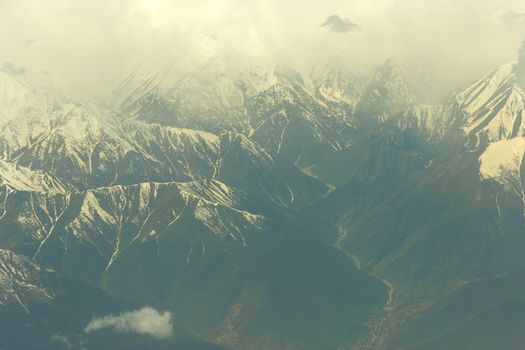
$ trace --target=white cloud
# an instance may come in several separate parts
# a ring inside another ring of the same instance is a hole
[[[111,328],[117,332],[146,334],[159,339],[165,339],[173,336],[172,314],[167,311],[162,313],[150,307],[145,307],[138,310],[123,313],[117,316],[111,315],[93,319],[85,328],[85,332],[88,333],[104,329]]]

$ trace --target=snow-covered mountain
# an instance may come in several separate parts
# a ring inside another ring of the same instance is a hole
[[[86,188],[126,183],[135,183],[148,180],[159,181],[186,180],[196,178],[208,177],[213,174],[218,152],[218,136],[205,132],[154,125],[147,125],[139,121],[124,120],[115,113],[94,104],[51,95],[12,76],[3,73],[1,94],[6,105],[2,112],[4,116],[0,121],[0,152],[2,159],[15,164],[45,171],[81,188]]]
[[[274,84],[275,78],[271,70],[254,64],[241,54],[218,46],[211,49],[199,62],[196,67],[188,71],[178,71],[175,64],[165,64],[163,68],[152,70],[140,67],[124,73],[120,79],[116,77],[116,88],[105,99],[107,104],[118,108],[131,117],[160,124],[205,129],[216,132],[227,129],[242,132],[249,130],[250,122],[245,109],[245,99]]]
[[[52,94],[17,76],[2,71],[0,136],[0,248],[16,258],[5,259],[3,279],[17,288],[5,285],[5,308],[29,313],[28,322],[33,322],[32,314],[52,326],[40,335],[27,338],[27,347],[47,346],[59,337],[63,344],[98,344],[81,330],[94,315],[83,311],[80,321],[65,327],[54,318],[67,317],[74,308],[64,302],[65,312],[53,307],[63,299],[53,297],[62,290],[39,280],[53,278],[100,291],[101,306],[113,298],[123,300],[122,305],[152,305],[174,311],[174,322],[202,339],[241,349],[255,342],[280,347],[292,342],[303,348],[319,348],[334,331],[327,321],[334,315],[338,317],[335,344],[352,342],[367,333],[346,336],[348,323],[358,327],[367,320],[372,310],[384,302],[387,291],[381,282],[354,267],[352,260],[329,245],[338,233],[334,226],[317,218],[304,216],[296,210],[326,194],[328,187],[306,174],[294,164],[312,162],[326,152],[334,152],[343,147],[339,116],[312,94],[294,71],[280,67],[266,77],[232,78],[229,72],[206,70],[200,75],[191,74],[165,91],[157,80],[139,87],[190,106],[192,113],[200,114],[208,108],[214,116],[202,114],[202,127],[216,123],[217,133],[157,124],[136,115],[122,114],[131,111],[119,105],[116,111],[96,103]],[[253,100],[237,105],[238,91],[247,91],[238,81],[252,81]],[[299,341],[287,328],[289,324],[303,330],[315,328],[316,333]],[[332,311],[327,315],[308,308],[312,296]],[[223,114],[224,108],[243,110],[239,117],[240,124]],[[273,135],[268,120],[283,118],[287,122]],[[17,282],[15,274],[29,269],[33,277]],[[91,302],[74,299],[83,310],[89,310]],[[32,302],[40,288],[50,296]],[[356,296],[341,309],[337,304],[349,295]],[[208,93],[215,93],[202,105],[194,105]],[[41,316],[35,309],[49,308],[48,316]],[[231,125],[246,125],[240,134]],[[331,290],[342,290],[341,295],[333,296]],[[129,100],[142,94],[134,90]],[[23,344],[9,338],[9,344]],[[178,339],[174,339],[167,346],[175,346]],[[198,96],[195,91],[207,86]],[[23,284],[34,285],[25,291]],[[303,139],[294,138],[304,132]]]
[[[525,130],[525,120],[523,117],[525,106],[525,92],[518,86],[516,72],[517,66],[515,63],[506,65],[496,70],[487,77],[479,81],[455,97],[457,102],[465,114],[465,124],[463,128],[467,135],[477,140],[490,142],[524,136]]]
[[[502,185],[505,190],[517,196],[523,204],[523,210],[525,214],[524,176],[523,159],[525,155],[525,93],[521,86],[520,73],[524,62],[520,61],[502,66],[461,93],[457,95],[456,102],[462,111],[464,123],[462,128],[467,138],[467,147],[476,147],[484,150],[480,157],[480,177],[485,180],[494,181]]]
[[[276,349],[422,349],[416,344],[430,344],[429,348],[457,348],[446,335],[462,331],[467,319],[475,331],[482,330],[484,317],[467,310],[456,315],[458,323],[442,322],[444,311],[459,301],[478,306],[486,300],[465,298],[471,289],[481,296],[490,295],[490,281],[501,281],[506,287],[494,288],[499,303],[490,306],[487,322],[494,323],[503,303],[522,294],[512,291],[512,277],[525,269],[525,161],[523,66],[521,62],[506,65],[445,101],[426,103],[433,92],[428,76],[389,61],[369,71],[355,72],[345,64],[318,64],[307,78],[289,65],[260,66],[234,50],[227,50],[208,37],[197,50],[199,61],[191,71],[175,64],[127,69],[111,82],[102,102],[76,99],[54,94],[7,70],[0,70],[0,322],[13,318],[26,342],[17,342],[15,336],[0,340],[0,347],[50,348],[54,343],[96,349],[101,347],[186,348],[178,336],[187,337],[189,348]],[[111,331],[89,334],[83,330],[91,318],[145,306],[172,312],[177,338],[159,341],[135,334],[125,343]],[[491,328],[491,337],[502,338],[507,334]],[[456,343],[480,345],[477,340],[462,339]],[[31,337],[32,326],[43,329]],[[512,336],[523,340],[521,329]],[[438,330],[430,337],[427,329]]]
[[[301,75],[285,65],[280,64],[273,68],[256,65],[240,54],[219,50],[195,69],[182,75],[175,80],[170,80],[169,74],[155,72],[144,76],[143,73],[134,72],[120,84],[130,91],[129,96],[121,97],[123,88],[117,88],[114,94],[120,97],[108,98],[125,114],[139,120],[173,126],[205,130],[218,134],[224,131],[234,131],[253,137],[272,155],[280,155],[292,162],[309,165],[327,152],[337,151],[345,146],[342,133],[347,127],[344,112],[332,110],[322,99],[317,97],[314,89],[306,83]],[[298,135],[296,130],[300,130],[305,135]],[[136,79],[140,75],[145,77],[140,80]]]

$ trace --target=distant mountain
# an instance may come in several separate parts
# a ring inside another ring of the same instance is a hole
[[[120,111],[136,119],[179,127],[186,127],[205,130],[216,133],[227,131],[235,131],[252,137],[272,155],[279,155],[292,162],[309,166],[328,153],[345,147],[343,132],[347,127],[343,114],[333,111],[322,101],[316,97],[311,87],[306,86],[301,75],[292,69],[279,64],[274,70],[253,65],[242,56],[221,51],[202,64],[199,68],[183,75],[171,84],[151,82],[162,81],[164,75],[156,73],[139,81],[136,88],[130,89],[129,85],[135,82],[137,73],[133,73],[122,81],[122,85],[132,92],[128,97],[115,99],[124,103],[120,103]],[[114,93],[118,96],[122,95],[122,89],[118,88]],[[157,88],[149,88],[153,83]],[[108,101],[116,101],[112,97]]]

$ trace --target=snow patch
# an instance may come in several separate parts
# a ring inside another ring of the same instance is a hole
[[[493,179],[502,181],[508,174],[519,177],[520,166],[523,160],[525,149],[525,137],[518,137],[511,139],[505,139],[497,142],[491,143],[485,151],[480,157],[480,175],[482,179]]]

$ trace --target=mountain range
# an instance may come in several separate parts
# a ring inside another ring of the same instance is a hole
[[[521,349],[523,343],[525,248],[525,61],[510,63],[436,102],[431,96],[433,77],[388,61],[368,72],[355,72],[342,65],[318,65],[307,75],[286,64],[269,67],[254,64],[234,50],[212,50],[195,69],[181,73],[169,65],[150,70],[143,67],[123,70],[108,85],[109,92],[97,99],[81,99],[59,95],[7,70],[0,70],[0,318],[3,328],[0,347],[8,349],[388,349]],[[173,334],[167,337],[152,336],[144,326],[123,328],[108,321],[147,307],[167,314]],[[95,330],[88,326],[101,319],[111,326]]]

